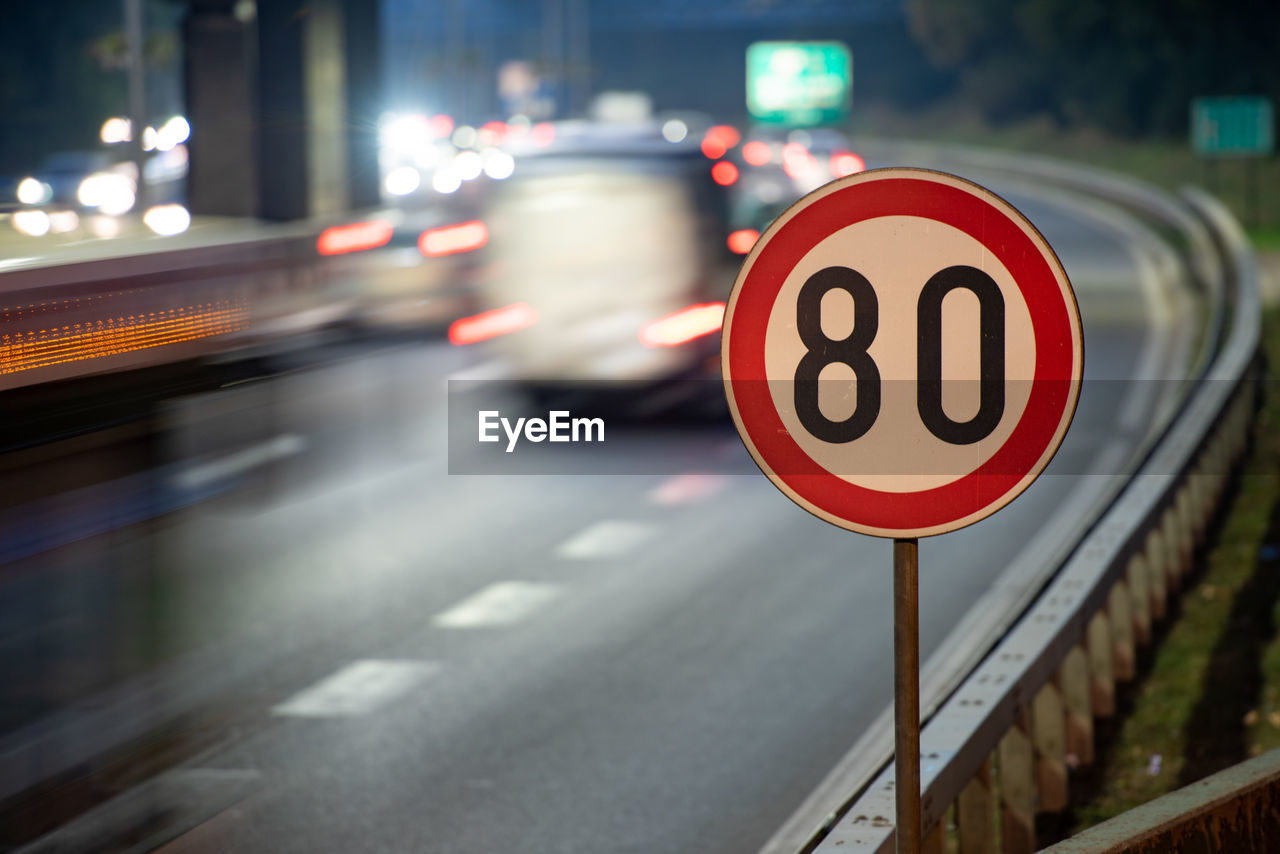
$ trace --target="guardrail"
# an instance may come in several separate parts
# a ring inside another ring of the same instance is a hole
[[[1151,851],[1204,851],[1257,852],[1274,850],[1276,840],[1280,838],[1280,750],[1273,750],[1142,805],[1091,828],[1076,836],[1044,849],[1044,854],[1139,854]]]
[[[1207,350],[1205,369],[1177,419],[1156,444],[1138,472],[1083,539],[1032,606],[926,722],[921,733],[922,827],[927,852],[945,851],[945,817],[954,804],[960,852],[994,851],[997,814],[1003,852],[1029,852],[1035,849],[1035,814],[1067,807],[1070,765],[1093,762],[1093,719],[1115,714],[1115,683],[1134,678],[1136,647],[1150,640],[1153,622],[1163,618],[1223,493],[1229,473],[1245,447],[1254,404],[1260,324],[1255,263],[1243,231],[1221,204],[1197,190],[1184,191],[1185,210],[1174,207],[1164,195],[1109,176],[1104,185],[1091,170],[1041,173],[1042,162],[1022,160],[1025,171],[1105,197],[1183,231],[1194,252],[1213,251],[1194,267],[1225,320],[1213,336],[1221,345]],[[853,800],[829,814],[799,847],[806,853],[886,852],[893,849],[894,785],[890,754],[882,751],[859,765],[879,775],[857,781]],[[999,169],[1017,171],[1017,161],[1001,157]]]

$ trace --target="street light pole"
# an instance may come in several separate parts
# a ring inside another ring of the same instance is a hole
[[[137,170],[135,201],[135,207],[141,209],[144,201],[145,187],[144,175],[145,155],[143,148],[143,137],[146,124],[146,105],[144,43],[143,0],[124,0],[124,10],[128,81],[127,85],[132,157]]]

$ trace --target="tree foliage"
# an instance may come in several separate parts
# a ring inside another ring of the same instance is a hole
[[[1276,40],[1280,30],[1280,4],[1272,0],[1120,0],[1026,0],[1013,4],[997,0],[907,0],[907,13],[912,33],[934,64],[957,72],[963,93],[991,119],[1001,120],[1045,112],[1064,124],[1092,124],[1120,134],[1185,133],[1190,98],[1204,95],[1257,94],[1280,96],[1280,62],[1276,61]]]

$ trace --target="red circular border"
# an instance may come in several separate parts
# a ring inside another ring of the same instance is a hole
[[[1000,501],[1036,468],[1053,442],[1078,384],[1072,323],[1076,306],[1068,306],[1054,269],[1061,267],[1045,242],[1042,247],[1015,222],[1016,211],[1006,212],[970,191],[932,179],[895,177],[873,178],[874,173],[866,173],[802,207],[774,233],[763,238],[738,283],[724,329],[728,372],[738,423],[758,453],[765,471],[819,511],[858,526],[893,531],[933,529],[963,520]],[[865,220],[896,215],[923,217],[953,226],[981,243],[1006,267],[1022,293],[1030,313],[1036,345],[1036,369],[1030,397],[1017,426],[1001,448],[978,469],[942,486],[918,492],[894,493],[857,486],[826,471],[793,441],[775,408],[766,380],[764,350],[767,325],[779,292],[789,273],[816,244],[841,229]]]

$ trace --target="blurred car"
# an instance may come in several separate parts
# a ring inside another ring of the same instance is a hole
[[[668,121],[622,123],[560,122],[527,144],[511,146],[516,168],[508,179],[491,187],[483,216],[489,233],[485,267],[476,283],[485,311],[458,321],[449,329],[452,342],[463,345],[486,341],[504,358],[516,379],[534,387],[599,381],[648,381],[713,373],[718,369],[718,334],[728,294],[741,259],[728,245],[733,228],[731,184],[701,150],[698,133],[674,133]]]
[[[41,160],[36,169],[16,182],[12,200],[24,205],[81,211],[95,210],[108,214],[123,214],[132,209],[135,203],[138,174],[136,164],[111,151],[68,151],[50,154]]]
[[[457,196],[426,207],[410,209],[388,208],[372,212],[358,221],[338,223],[320,232],[315,251],[330,258],[323,269],[329,288],[349,304],[348,323],[370,329],[402,329],[443,328],[462,315],[476,311],[476,293],[472,282],[479,264],[477,252],[488,242],[488,230],[473,206]]]
[[[789,184],[788,193],[801,196],[834,179],[865,170],[865,163],[853,150],[849,141],[843,133],[831,128],[794,128],[760,125],[749,130],[733,153],[754,169],[748,171],[761,176],[771,175]]]
[[[183,204],[189,156],[184,144],[172,144],[147,156],[142,165],[140,193],[138,163],[130,159],[129,152],[119,147],[95,150],[55,152],[42,159],[36,168],[8,181],[8,192],[0,202],[0,207],[12,213],[11,224],[18,232],[33,237],[55,234],[67,235],[69,239],[117,237],[123,230],[122,218],[129,214],[137,215],[154,234],[169,235],[183,232],[190,224],[190,216]]]

